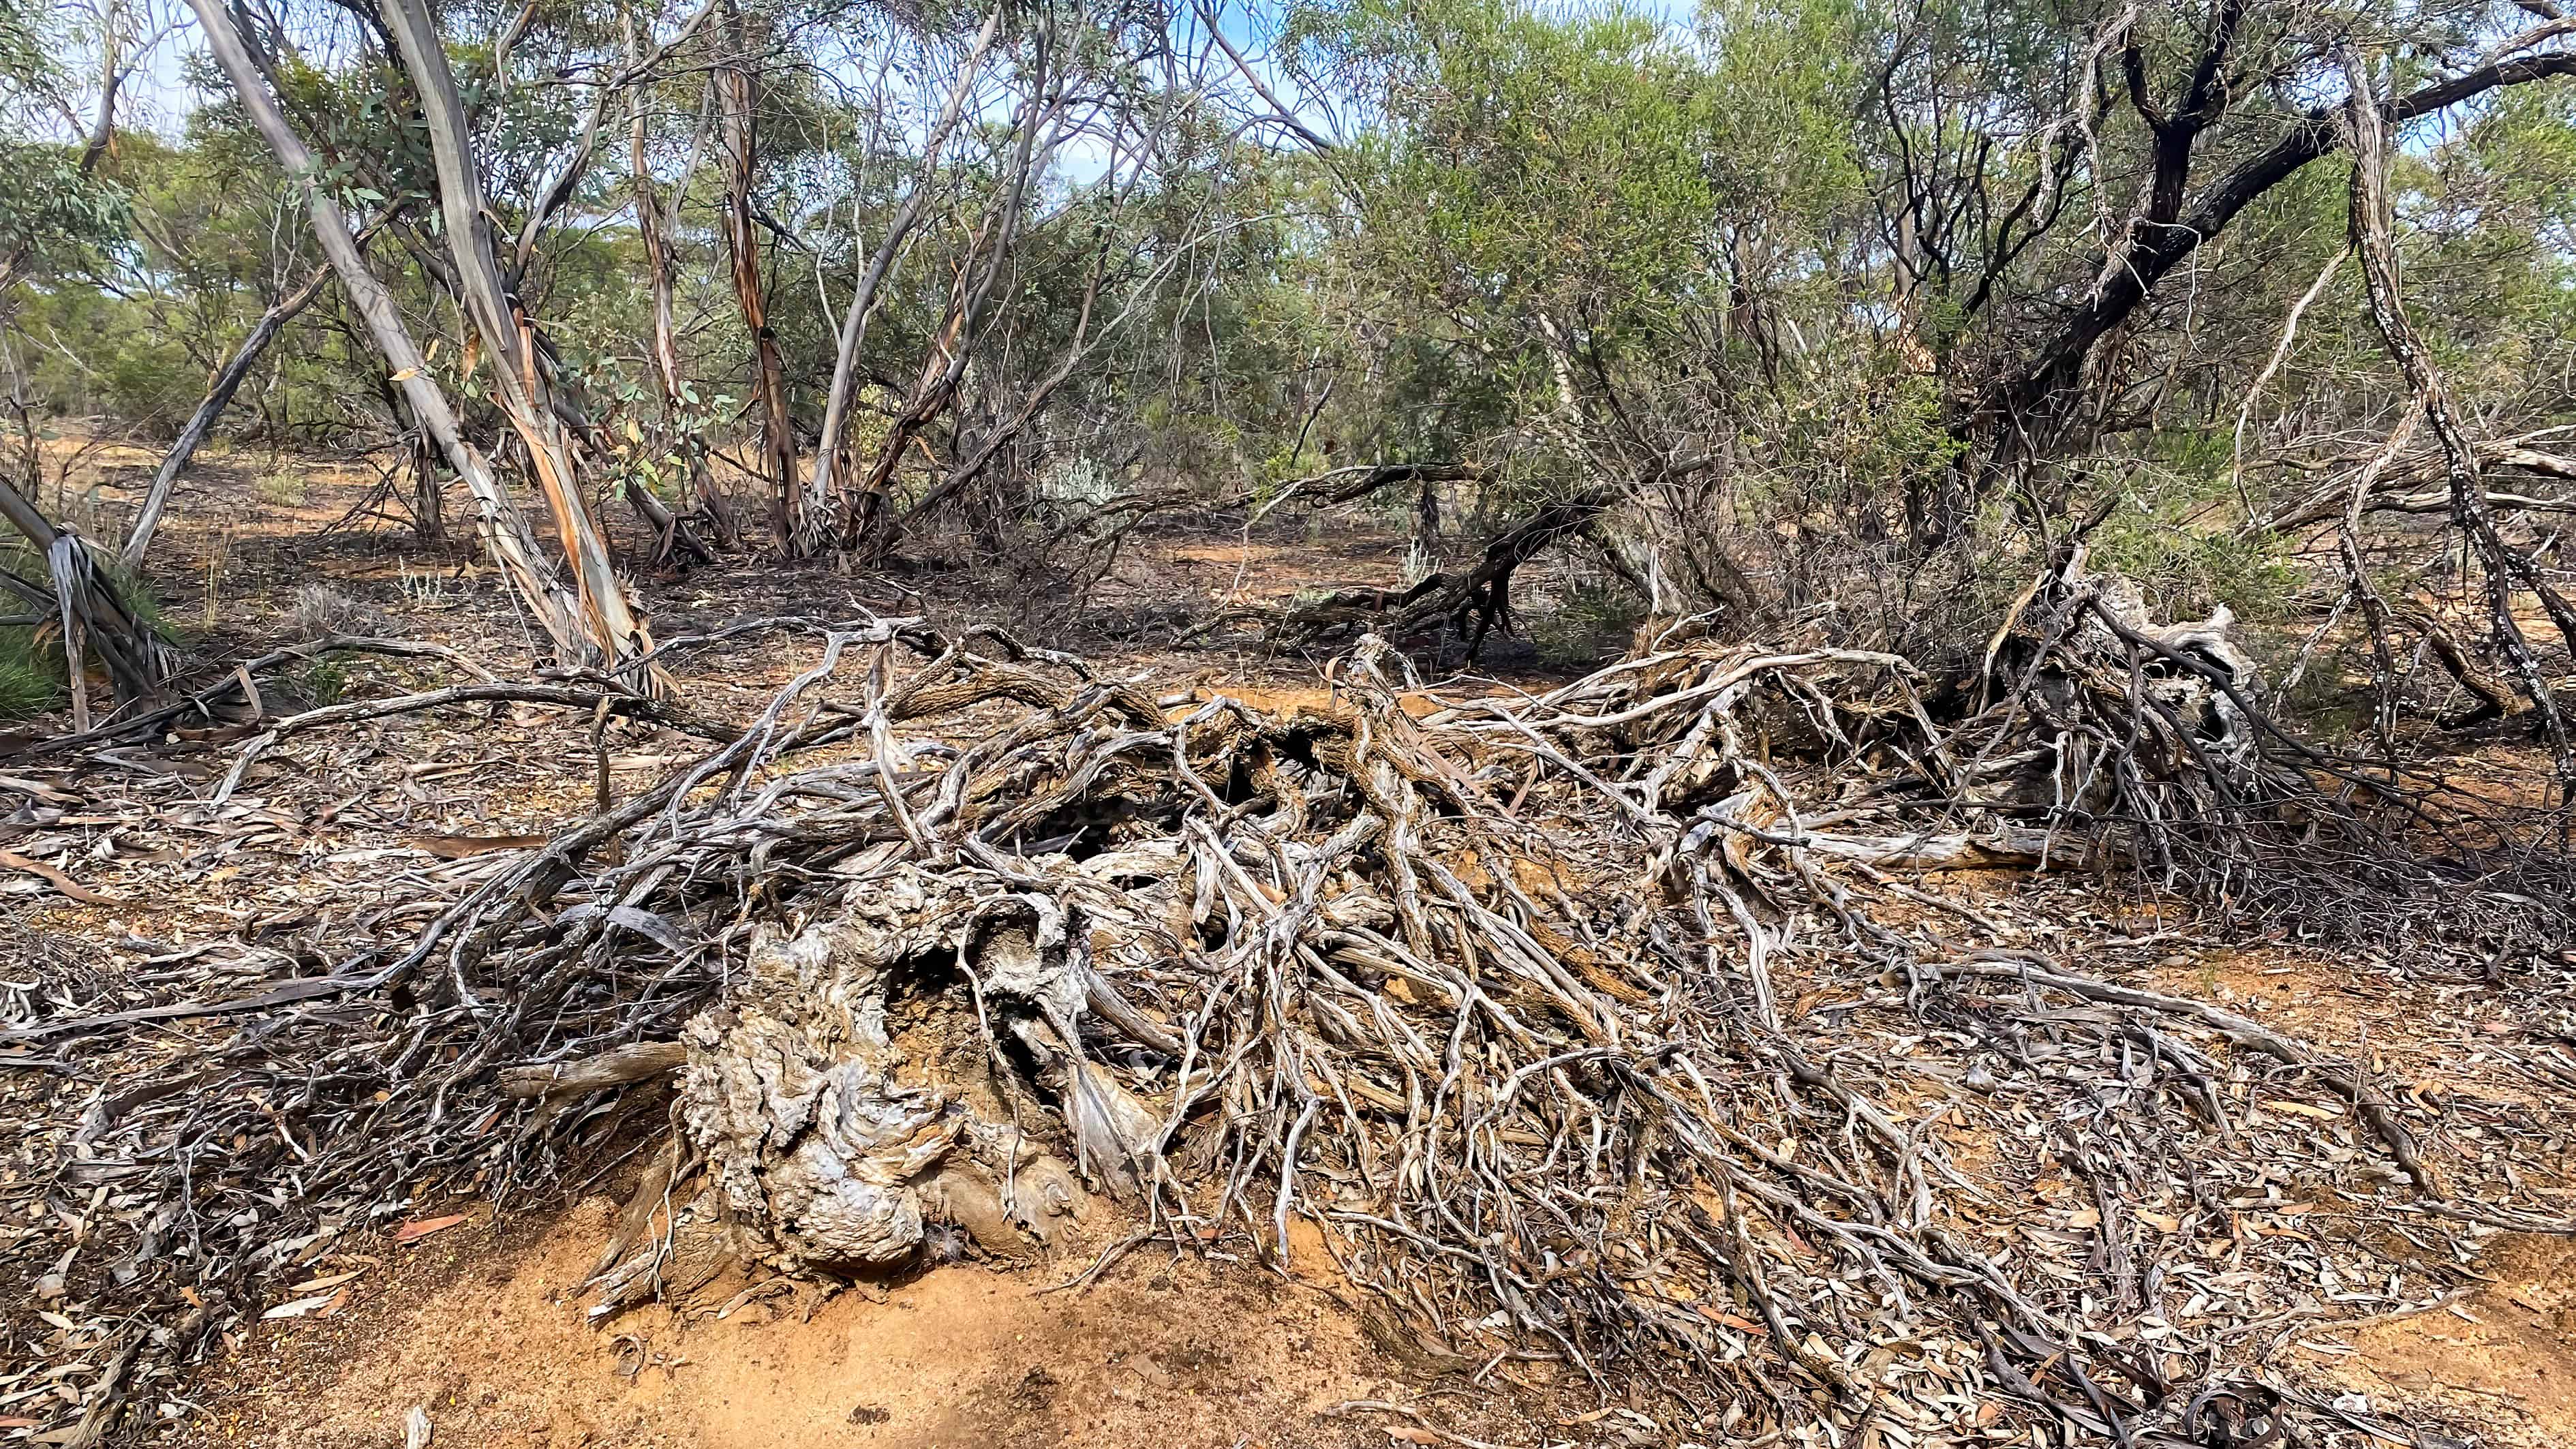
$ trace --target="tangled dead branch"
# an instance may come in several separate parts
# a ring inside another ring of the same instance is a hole
[[[2264,893],[2296,853],[2392,910],[2440,890],[2450,928],[2522,957],[2566,945],[2564,857],[2500,826],[2476,840],[2436,789],[2357,773],[2277,735],[2222,620],[2159,628],[2073,554],[2030,589],[1987,651],[1986,701],[1937,720],[1906,660],[1825,646],[1762,648],[1668,635],[1652,650],[1543,696],[1400,707],[1382,642],[1364,639],[1330,708],[1276,717],[1219,696],[1179,714],[1071,658],[889,625],[843,630],[738,738],[541,848],[499,857],[463,896],[330,972],[241,998],[146,1009],[229,1024],[182,1077],[86,1104],[64,1180],[97,1188],[92,1254],[124,1254],[142,1293],[195,1296],[195,1316],[140,1317],[127,1344],[167,1356],[427,1181],[527,1191],[667,1114],[675,1128],[600,1264],[598,1313],[701,1286],[730,1263],[858,1279],[967,1253],[1104,1265],[1143,1241],[1245,1246],[1274,1266],[1355,1286],[1382,1342],[1431,1370],[1541,1360],[1652,1384],[1729,1430],[1896,1427],[1918,1442],[1966,1441],[2004,1411],[2078,1443],[2243,1444],[2248,1425],[2327,1413],[2244,1376],[2293,1325],[2430,1299],[2460,1242],[2497,1225],[2558,1228],[2523,1196],[2549,1169],[2474,1140],[2514,1117],[2540,1160],[2565,1150],[2565,1122],[2525,1106],[2399,1096],[2254,1019],[2008,948],[1977,910],[1897,879],[1924,869],[2119,859],[2237,910],[2292,915]],[[0,1048],[69,1053],[138,1018],[23,1006]]]

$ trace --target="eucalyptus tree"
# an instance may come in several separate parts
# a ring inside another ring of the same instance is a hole
[[[1415,613],[1476,613],[1482,627],[1508,619],[1511,573],[1543,548],[1596,531],[1612,508],[1639,501],[1647,590],[1660,596],[1668,565],[1726,587],[1697,564],[1672,558],[1706,522],[1707,485],[1725,479],[1736,435],[1815,379],[1784,376],[1783,350],[1824,344],[1849,324],[1847,299],[1825,285],[1831,227],[1862,195],[1849,151],[1847,55],[1811,17],[1749,13],[1712,20],[1707,38],[1677,33],[1652,14],[1615,7],[1577,12],[1485,0],[1400,5],[1365,3],[1305,14],[1294,32],[1312,63],[1367,100],[1368,127],[1347,153],[1362,175],[1345,244],[1372,278],[1377,345],[1354,359],[1384,410],[1370,455],[1344,465],[1489,463],[1488,493],[1524,509],[1473,567]]]
[[[1333,243],[1372,282],[1364,325],[1342,329],[1363,455],[1321,459],[1333,477],[1411,477],[1387,464],[1476,464],[1480,498],[1522,508],[1480,562],[1410,615],[1501,617],[1510,571],[1537,549],[1586,536],[1658,606],[1806,610],[1832,599],[1850,624],[1983,637],[1963,616],[2006,606],[1978,581],[2127,513],[2123,482],[2142,475],[2207,477],[2205,439],[2234,432],[2260,386],[2313,377],[2313,415],[2373,416],[2406,391],[2315,310],[2344,243],[2340,190],[2317,163],[2352,153],[2346,53],[2378,57],[2376,115],[2409,156],[2446,167],[2523,94],[2555,94],[2576,65],[2569,20],[2547,3],[2245,5],[2239,0],[2063,5],[1714,0],[1687,32],[1648,12],[1498,0],[1300,6],[1291,30],[1310,69],[1356,102],[1354,221]],[[2249,533],[2158,517],[2148,548],[2198,554],[2194,569],[2241,568],[2268,549],[2253,488],[2231,460],[2219,475]],[[2450,231],[2512,249],[2515,225],[2458,207],[2437,221],[2427,207],[2426,245]],[[2359,374],[2332,382],[2293,360],[2299,317]],[[2567,412],[2563,387],[2555,411],[2525,399],[2523,431]],[[2559,148],[2537,138],[2518,174]],[[2513,458],[2555,457],[2522,436]],[[1884,588],[1883,610],[1849,607]]]
[[[207,45],[246,116],[276,154],[281,167],[304,192],[310,223],[413,417],[466,485],[479,506],[481,538],[490,555],[568,662],[589,663],[624,646],[622,638],[601,639],[589,626],[581,598],[563,583],[482,450],[467,439],[445,392],[390,292],[359,252],[333,178],[290,123],[231,11],[216,0],[191,0]]]

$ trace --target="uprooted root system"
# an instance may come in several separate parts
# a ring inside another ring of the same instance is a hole
[[[2436,1271],[2497,1228],[2568,1228],[2528,1195],[2567,1150],[2564,1113],[2383,1089],[2366,1064],[2329,1060],[2253,1018],[2007,948],[1974,908],[1903,883],[1924,868],[2119,862],[2245,910],[2277,909],[2279,869],[2349,883],[2336,913],[2440,899],[2449,944],[2525,968],[2566,926],[2527,828],[2448,847],[2444,877],[2398,847],[2459,832],[2465,813],[2275,739],[2221,626],[2157,629],[2061,576],[1996,637],[1984,692],[1929,702],[1903,659],[1842,649],[1727,646],[1681,637],[1547,695],[1399,708],[1392,656],[1365,641],[1326,708],[1275,717],[1221,697],[1172,709],[1071,659],[889,622],[846,626],[740,738],[543,846],[504,859],[407,942],[254,996],[161,1013],[224,1023],[179,1076],[87,1104],[70,1164],[92,1259],[119,1259],[138,1312],[115,1372],[166,1362],[423,1182],[526,1190],[639,1125],[670,1124],[594,1287],[600,1312],[699,1285],[730,1264],[857,1278],[966,1253],[1049,1262],[1072,1281],[1146,1242],[1219,1247],[1352,1287],[1381,1335],[1426,1369],[1546,1360],[1667,1390],[1724,1431],[1935,1444],[2035,1422],[2067,1442],[2244,1444],[2293,1419],[2341,1436],[2366,1418],[2251,1373],[2287,1333],[2434,1298]],[[19,1033],[61,1041],[117,1024],[61,1014]]]

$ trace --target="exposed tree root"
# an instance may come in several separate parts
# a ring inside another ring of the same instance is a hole
[[[82,1136],[140,1203],[141,1265],[186,1249],[229,1281],[292,1269],[291,1222],[336,1224],[426,1178],[534,1185],[622,1109],[667,1110],[678,1126],[602,1257],[596,1312],[693,1290],[730,1263],[857,1279],[971,1254],[1098,1263],[1144,1240],[1247,1248],[1282,1270],[1346,1278],[1425,1364],[1544,1360],[1655,1386],[1728,1431],[1896,1428],[1918,1443],[1973,1440],[2003,1410],[2082,1443],[2222,1443],[2256,1417],[2321,1413],[2248,1381],[2264,1324],[2339,1300],[2362,1312],[2434,1296],[2439,1262],[2390,1250],[2443,1213],[2538,1223],[2506,1166],[2448,1135],[2486,1109],[2455,1102],[2443,1121],[2249,1017],[2031,958],[1957,946],[1914,918],[1983,917],[1887,877],[1897,867],[2127,859],[2188,888],[2249,893],[2297,845],[2380,892],[2434,889],[2513,950],[2556,949],[2568,926],[2542,872],[2440,881],[2395,844],[2432,828],[2428,800],[2272,738],[2223,620],[2160,629],[2072,559],[2029,594],[1989,651],[1995,703],[1939,725],[1902,658],[1826,647],[1757,648],[1681,638],[1539,698],[1461,702],[1419,719],[1397,707],[1385,645],[1365,640],[1330,711],[1278,719],[1221,697],[1176,718],[1064,656],[995,657],[903,625],[839,634],[743,735],[665,782],[496,871],[403,950],[349,961],[326,984],[366,1013],[259,1013],[168,1107],[103,1101]],[[282,1182],[271,1215],[232,1216],[222,1196],[263,1175]],[[2254,1233],[2247,1220],[2316,1203],[2300,1232]],[[606,1091],[676,1073],[671,1094]]]

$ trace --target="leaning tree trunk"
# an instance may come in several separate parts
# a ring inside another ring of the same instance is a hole
[[[460,95],[435,22],[423,0],[388,0],[384,15],[418,96],[435,160],[445,234],[463,305],[484,345],[498,401],[526,448],[572,570],[587,641],[602,662],[644,693],[658,692],[660,680],[651,666],[637,664],[652,653],[653,644],[642,620],[632,612],[585,503],[573,449],[534,327],[505,282],[493,246],[488,213]]]
[[[893,543],[886,497],[904,455],[924,428],[950,407],[971,362],[990,301],[1010,261],[1024,207],[1026,187],[1036,165],[1038,133],[1049,125],[1051,108],[1044,98],[1046,51],[1041,46],[1032,63],[1034,92],[1012,119],[1017,135],[1010,170],[977,232],[951,289],[943,320],[904,407],[895,415],[867,473],[860,479],[843,538],[844,545],[882,551]]]
[[[1950,498],[1920,495],[1908,501],[1917,535],[1928,541],[1946,540],[1972,511],[2027,463],[2078,395],[2082,370],[2096,345],[2122,325],[2154,294],[2154,289],[2256,201],[2341,145],[2346,118],[2356,104],[2373,106],[2378,123],[2393,128],[2502,89],[2576,75],[2576,52],[2552,51],[2506,58],[2381,103],[2368,91],[2301,112],[2273,143],[2189,193],[2193,141],[2205,123],[2186,134],[2159,135],[2152,209],[2167,222],[2133,226],[2086,296],[2063,316],[2056,329],[2014,368],[1983,389],[1954,430],[1965,448]]]
[[[918,179],[891,220],[859,282],[842,320],[814,466],[795,511],[806,548],[818,550],[828,542],[835,469],[856,387],[858,364],[866,333],[884,281],[919,219],[935,181],[939,158],[962,113],[969,90],[999,30],[1003,9],[994,9],[960,67],[939,120],[924,145]],[[898,458],[911,433],[899,419],[887,442],[892,456]],[[867,514],[855,512],[845,523],[845,532],[874,522]],[[1014,115],[1014,124],[1033,125],[1031,111],[1024,107]],[[873,474],[861,497],[876,499],[878,483]],[[903,417],[911,418],[918,408],[908,406]],[[1020,152],[1025,169],[1026,145]]]
[[[2561,782],[2576,782],[2576,757],[2554,697],[2553,683],[2537,658],[2513,610],[2516,590],[2532,592],[2571,650],[2576,650],[2576,608],[2549,581],[2528,553],[2505,542],[2497,529],[2477,450],[2448,392],[2445,374],[2405,312],[2399,262],[2389,220],[2391,205],[2386,179],[2387,125],[2361,61],[2347,54],[2345,66],[2353,97],[2347,113],[2355,157],[2348,213],[2353,245],[2361,260],[2370,312],[2440,446],[2448,486],[2450,520],[2479,559],[2485,578],[2489,619],[2496,641],[2536,711],[2552,746]]]
[[[1015,408],[1005,410],[997,404],[990,425],[969,445],[961,437],[943,477],[912,504],[902,516],[881,523],[877,543],[881,550],[899,540],[915,520],[926,517],[971,485],[1008,449],[1014,447],[1055,393],[1091,353],[1095,313],[1107,258],[1107,245],[1096,249],[1078,306],[1071,339],[1051,370],[1025,389]],[[1123,312],[1109,321],[1107,330],[1116,328],[1125,316]]]
[[[480,508],[480,528],[487,550],[566,663],[581,664],[597,657],[598,645],[586,627],[580,598],[565,586],[539,548],[522,511],[502,487],[483,455],[464,439],[458,421],[385,285],[368,269],[332,192],[315,182],[322,168],[275,103],[228,9],[218,0],[190,0],[215,60],[228,77],[247,114],[290,176],[303,180],[311,224],[352,305],[356,307],[415,421],[467,486]]]
[[[122,552],[122,561],[129,570],[141,567],[176,480],[272,341],[318,296],[333,272],[328,262],[262,314],[232,356],[216,374],[206,395],[159,466]]]

